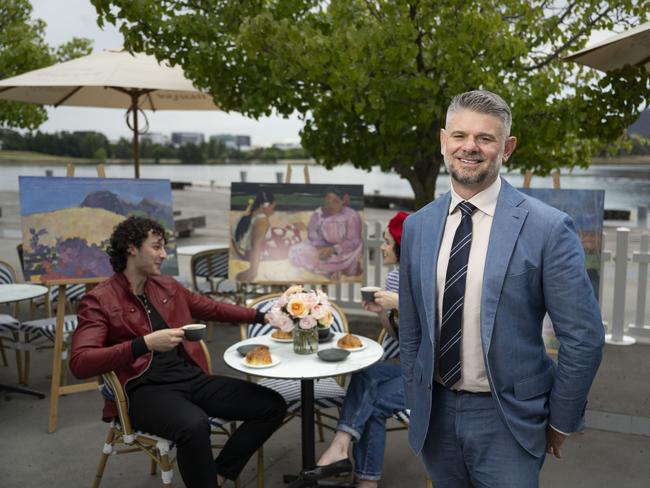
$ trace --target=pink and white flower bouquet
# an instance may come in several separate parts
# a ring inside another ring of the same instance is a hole
[[[319,290],[304,290],[301,285],[293,285],[282,294],[269,312],[269,323],[285,332],[294,331],[294,351],[298,353],[305,353],[316,352],[318,341],[318,335],[317,328],[328,328],[333,322],[332,308],[326,294]]]

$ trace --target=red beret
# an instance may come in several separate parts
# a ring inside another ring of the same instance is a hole
[[[404,211],[400,211],[388,222],[388,229],[390,234],[393,238],[398,246],[401,245],[403,223],[409,213]]]

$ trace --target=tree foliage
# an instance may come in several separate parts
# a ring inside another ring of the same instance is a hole
[[[558,167],[588,166],[593,149],[602,141],[615,140],[634,119],[650,88],[649,75],[638,68],[628,67],[605,76],[593,70],[562,61],[562,57],[583,47],[594,30],[624,28],[647,18],[650,5],[647,1],[551,0],[277,0],[93,0],[101,22],[118,24],[129,49],[153,54],[159,59],[180,65],[197,86],[212,93],[218,106],[254,117],[277,113],[285,117],[297,111],[304,121],[302,144],[318,161],[328,167],[348,162],[365,169],[378,164],[382,170],[394,170],[411,183],[418,207],[431,199],[442,160],[439,145],[439,129],[444,126],[445,109],[453,95],[480,87],[500,93],[511,105],[514,116],[513,132],[521,142],[509,166],[543,175]]]
[[[44,40],[45,21],[31,19],[32,7],[28,0],[3,0],[0,4],[0,79],[4,79],[53,64],[59,61],[66,61],[91,52],[91,41],[87,39],[76,38],[56,48],[49,47]],[[23,128],[33,130],[48,119],[45,109],[40,106],[9,101],[0,100],[0,126]]]

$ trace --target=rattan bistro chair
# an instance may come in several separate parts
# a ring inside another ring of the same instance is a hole
[[[192,278],[192,285],[197,292],[223,299],[229,299],[236,302],[236,289],[228,289],[226,282],[228,278],[228,272],[229,252],[228,248],[221,248],[217,249],[211,249],[194,254],[191,258],[190,266]]]
[[[384,352],[380,361],[384,361],[394,359],[398,357],[400,352],[399,347],[399,343],[396,339],[392,337],[382,328],[377,341],[382,345]],[[392,417],[393,425],[387,425],[386,430],[387,432],[408,430],[410,419],[410,411],[407,409],[402,409],[394,412]],[[426,488],[432,488],[432,481],[427,477],[426,480]]]
[[[20,321],[16,318],[18,315],[18,305],[16,302],[13,306],[12,314],[8,314],[0,313],[0,354],[4,366],[8,366],[5,350],[5,341],[15,349],[18,372],[18,379],[20,382],[22,363],[19,345],[19,331]],[[0,284],[13,284],[17,282],[16,274],[14,268],[9,264],[0,260]]]
[[[338,378],[325,378],[317,380],[314,384],[314,392],[316,423],[321,443],[324,439],[323,428],[334,431],[338,417],[322,410],[333,407],[341,409],[345,395],[344,384],[344,377]],[[285,423],[300,414],[301,402],[301,387],[300,380],[293,380],[264,378],[258,383],[274,390],[283,396],[287,405],[287,416]],[[241,324],[240,331],[242,340],[248,338],[269,334],[274,330],[269,324]],[[348,324],[346,316],[336,304],[331,303],[334,321],[330,328],[334,332],[348,332]],[[280,296],[280,292],[262,296],[252,301],[250,306],[264,313],[268,312]]]
[[[151,475],[155,474],[159,466],[163,487],[172,487],[173,469],[175,458],[171,457],[174,445],[171,441],[154,435],[133,429],[128,412],[127,400],[122,386],[119,381],[114,371],[102,375],[100,383],[100,390],[104,398],[114,401],[118,408],[118,417],[111,421],[109,429],[96,472],[93,488],[99,487],[110,454],[121,454],[135,452],[143,452],[151,459]],[[226,440],[236,428],[236,422],[210,416],[209,421],[215,441],[212,448],[222,448]],[[261,448],[258,452],[258,487],[263,487],[263,470]],[[209,373],[213,372],[210,355],[205,342],[200,343],[206,358]],[[235,481],[235,486],[239,488],[240,483],[239,479]]]

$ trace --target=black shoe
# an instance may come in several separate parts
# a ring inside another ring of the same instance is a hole
[[[318,480],[329,477],[347,475],[352,473],[352,464],[350,460],[346,458],[323,466],[317,466],[310,470],[305,470],[301,471],[300,476],[302,479],[309,480]]]

